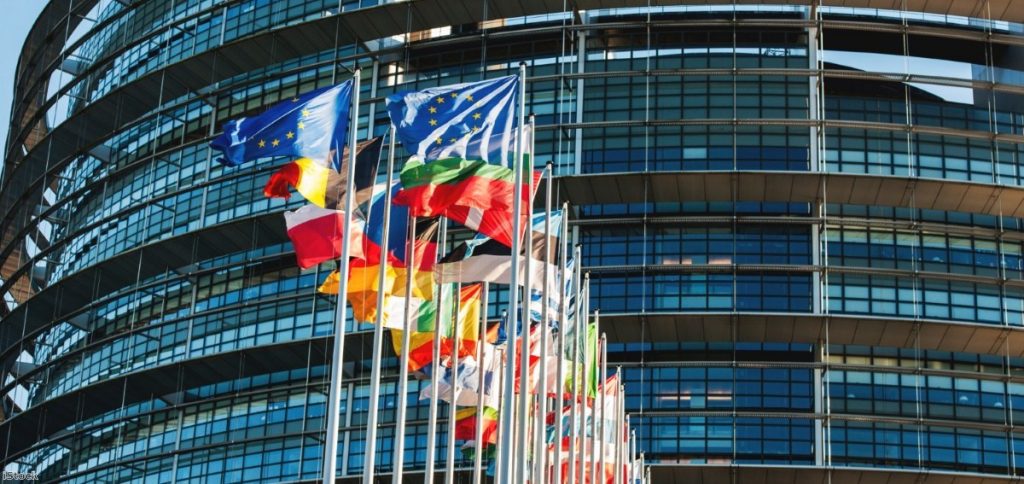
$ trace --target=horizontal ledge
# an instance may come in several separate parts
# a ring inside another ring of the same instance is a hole
[[[566,175],[554,178],[561,198],[574,205],[617,204],[625,203],[715,201],[753,202],[828,203],[901,207],[1012,217],[1024,217],[1024,187],[951,180],[881,175],[813,172],[809,171],[660,171],[656,172],[631,172]]]
[[[1024,357],[1024,327],[975,324],[953,321],[899,319],[864,315],[736,312],[654,313],[602,313],[600,318],[601,328],[612,343],[636,343],[670,341],[687,342],[760,342],[806,344],[841,344],[921,349]]]
[[[174,394],[179,391],[179,379],[188,379],[189,387],[193,387],[272,372],[326,364],[330,358],[330,350],[333,340],[333,336],[320,336],[311,338],[251,347],[188,359],[138,371],[89,384],[35,405],[0,424],[0,454],[10,459],[36,444],[34,439],[17,437],[38,435],[50,436],[77,422],[117,409],[123,405]],[[345,361],[359,361],[372,352],[373,333],[364,331],[350,334],[345,339]]]
[[[712,484],[732,482],[747,484],[853,484],[860,483],[915,484],[925,481],[952,484],[989,484],[1019,481],[1019,477],[1000,475],[925,469],[895,469],[782,465],[714,465],[658,463],[649,465],[652,481],[661,484]]]
[[[24,337],[32,334],[73,311],[92,302],[97,294],[106,294],[119,290],[129,284],[166,272],[185,267],[192,263],[251,248],[257,243],[270,244],[287,241],[283,218],[278,211],[213,225],[177,236],[133,248],[75,272],[29,297],[2,319],[3,324],[22,324],[21,318],[26,317],[23,330],[16,335],[5,333],[0,340],[0,353],[8,359],[15,353],[10,350]]]

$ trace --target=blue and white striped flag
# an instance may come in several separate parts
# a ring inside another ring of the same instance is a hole
[[[572,288],[574,273],[575,259],[569,259],[565,269],[565,282],[559,282],[560,279],[556,273],[553,288],[561,286],[562,290],[553,290],[548,299],[547,316],[548,324],[553,328],[558,328],[560,321],[559,313],[561,309],[561,303],[563,297],[567,298],[566,302],[567,318],[571,318],[575,313],[575,298],[572,292]],[[544,318],[542,317],[543,307],[543,291],[531,290],[530,308],[531,320],[535,322],[541,322]]]

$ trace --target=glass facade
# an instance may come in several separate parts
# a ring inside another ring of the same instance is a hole
[[[332,266],[299,270],[280,215],[303,202],[265,199],[259,190],[284,158],[268,158],[227,170],[215,162],[207,145],[225,123],[306,91],[346,80],[361,67],[360,138],[385,134],[389,123],[382,99],[397,92],[513,74],[526,62],[528,109],[537,119],[536,155],[555,164],[556,203],[569,202],[571,232],[592,282],[592,302],[609,334],[609,366],[621,366],[638,449],[659,473],[722,465],[841,472],[866,468],[995,480],[1021,478],[1024,455],[1024,321],[1024,18],[978,10],[964,17],[928,9],[901,11],[790,4],[677,5],[579,0],[576,11],[551,10],[549,3],[430,0],[403,2],[384,0],[72,0],[48,4],[21,52],[0,196],[0,371],[0,457],[5,471],[36,472],[42,481],[181,482],[306,481],[319,479],[335,300],[314,292]],[[353,478],[364,469],[371,349],[370,326],[347,323],[338,473]],[[421,470],[426,459],[427,413],[419,379],[397,396],[397,363],[388,346],[384,364],[377,469],[391,473],[396,404],[408,401],[405,471]],[[822,186],[790,191],[738,181],[800,176]],[[700,180],[721,174],[727,196],[701,196]],[[487,313],[496,319],[508,301],[507,291],[493,288]],[[844,194],[874,191],[877,203],[860,204]],[[638,174],[653,180],[635,190],[623,180]],[[661,177],[675,177],[678,187],[654,186]],[[453,227],[450,243],[469,236]],[[441,430],[438,462],[448,444]]]

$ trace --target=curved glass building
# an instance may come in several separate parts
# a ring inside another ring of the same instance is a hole
[[[655,482],[908,482],[923,479],[962,483],[1012,481],[1024,471],[1024,276],[1024,0],[902,2],[874,0],[747,2],[727,5],[621,0],[50,0],[21,49],[0,195],[0,400],[0,461],[6,471],[31,473],[48,482],[215,482],[316,480],[321,468],[334,301],[314,292],[331,267],[299,271],[280,213],[303,202],[264,199],[260,188],[283,159],[267,159],[229,170],[212,161],[208,142],[228,119],[259,112],[279,100],[347,79],[361,66],[360,139],[387,132],[384,95],[516,73],[519,62],[528,64],[528,109],[537,116],[537,155],[556,164],[556,200],[571,203],[573,237],[581,246],[612,362],[624,371],[628,411]],[[362,469],[371,347],[368,326],[352,326],[345,352],[339,475],[354,479]],[[425,457],[427,406],[416,403],[422,381],[395,395],[396,361],[386,360],[379,468],[391,473],[396,400],[410,401],[405,472],[420,472]],[[489,312],[498,315],[508,294],[494,292]]]

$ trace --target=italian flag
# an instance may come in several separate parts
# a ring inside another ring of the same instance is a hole
[[[414,331],[410,335],[409,366],[410,370],[418,370],[431,363],[433,355],[433,342],[436,335],[435,328],[436,313],[438,304],[434,301],[439,300],[443,312],[440,318],[442,326],[441,356],[451,355],[453,342],[449,336],[452,330],[452,321],[457,318],[456,326],[460,332],[460,343],[459,354],[464,357],[475,353],[477,341],[479,337],[478,326],[480,317],[482,289],[480,284],[462,287],[459,295],[460,299],[458,314],[454,314],[453,295],[455,284],[444,284],[441,297],[431,301],[413,299],[413,309],[410,324]],[[394,350],[397,355],[402,355],[402,326],[391,326],[392,341]],[[404,324],[401,318],[396,318],[400,324]],[[402,309],[398,309],[397,314],[401,314]]]
[[[512,243],[512,216],[514,197],[514,173],[512,169],[478,160],[468,160],[457,158],[440,159],[429,163],[414,158],[407,162],[400,175],[403,188],[394,199],[395,204],[408,206],[412,215],[424,217],[444,216],[510,247]],[[541,176],[541,172],[533,172],[533,191],[522,189],[521,194],[523,214],[521,227],[525,229],[532,200]]]

